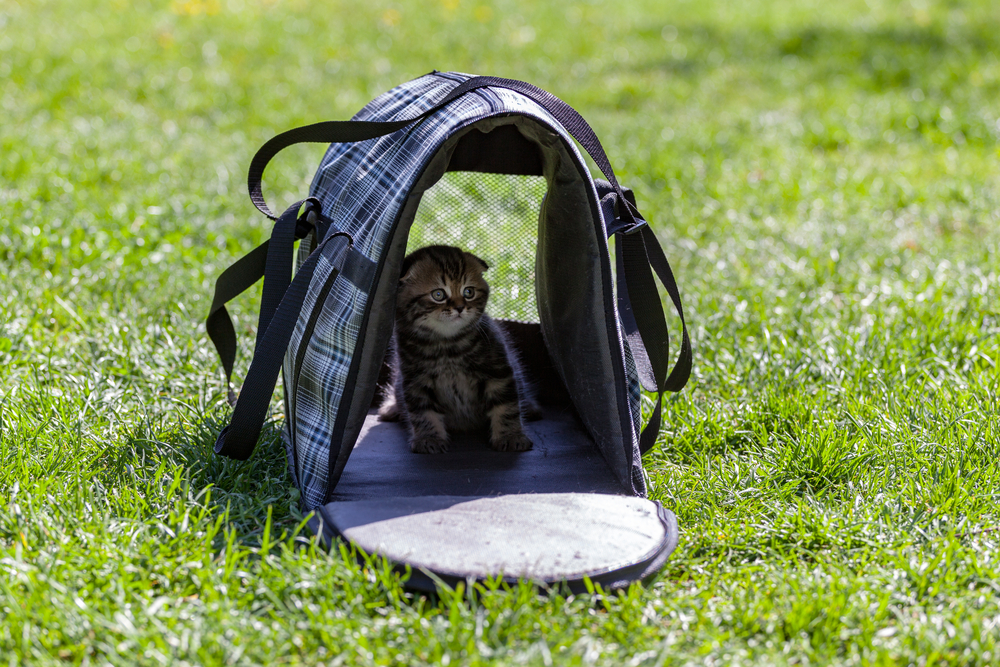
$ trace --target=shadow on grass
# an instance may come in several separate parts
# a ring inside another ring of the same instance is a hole
[[[145,428],[129,434],[123,443],[107,450],[100,464],[102,481],[110,485],[126,485],[145,478],[164,464],[180,467],[191,494],[206,494],[208,506],[214,514],[227,513],[229,526],[235,530],[240,543],[254,545],[259,544],[270,514],[271,536],[280,536],[283,532],[292,533],[298,529],[305,518],[299,506],[299,493],[289,476],[279,422],[269,421],[265,425],[253,454],[247,461],[239,461],[215,455],[213,448],[218,433],[228,421],[228,414],[224,416],[220,412],[197,416],[193,421],[156,432],[158,429]]]

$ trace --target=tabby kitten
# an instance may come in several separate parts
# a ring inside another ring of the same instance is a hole
[[[524,451],[532,448],[532,442],[524,433],[521,419],[539,419],[540,411],[500,327],[484,311],[491,290],[482,275],[489,265],[474,255],[452,246],[427,246],[411,253],[403,261],[397,298],[392,358],[392,381],[379,412],[380,421],[404,421],[408,427],[410,448],[416,453],[438,453],[448,451],[448,431],[465,431],[488,427],[490,448],[500,451]]]

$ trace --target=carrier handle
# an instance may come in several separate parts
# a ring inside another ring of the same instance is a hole
[[[485,87],[506,88],[520,93],[538,103],[555,117],[583,147],[611,184],[622,204],[622,214],[629,226],[637,226],[644,222],[638,211],[626,198],[615,176],[609,160],[597,136],[581,115],[569,105],[550,93],[524,81],[477,75],[452,88],[442,101],[413,118],[387,122],[371,121],[326,121],[292,129],[277,135],[266,142],[252,158],[248,172],[248,187],[250,198],[258,210],[272,220],[277,219],[267,205],[262,192],[262,178],[266,166],[275,155],[286,147],[301,143],[338,143],[363,141],[393,133],[429,116],[469,91]]]
[[[298,270],[274,310],[266,329],[258,329],[256,349],[239,398],[236,403],[230,423],[219,432],[214,448],[215,453],[239,460],[246,460],[252,454],[260,434],[283,361],[284,355],[290,341],[319,258],[324,248],[339,237],[343,245],[332,260],[334,267],[330,278],[335,278],[340,275],[352,247],[350,236],[343,232],[334,232],[321,241]]]

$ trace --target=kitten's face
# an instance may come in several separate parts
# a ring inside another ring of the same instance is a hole
[[[487,267],[486,263],[472,254],[450,246],[430,246],[414,252],[404,260],[403,269],[397,301],[397,317],[436,336],[450,338],[478,322],[484,312],[489,294],[489,287],[482,275]]]

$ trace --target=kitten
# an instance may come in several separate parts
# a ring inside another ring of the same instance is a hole
[[[539,419],[541,412],[500,327],[484,312],[491,289],[481,274],[489,268],[484,260],[452,246],[427,246],[411,253],[403,261],[397,299],[391,363],[392,381],[378,415],[380,420],[406,422],[411,450],[418,453],[438,453],[448,451],[448,431],[465,431],[488,427],[490,448],[500,451],[524,451],[532,448],[532,442],[524,433],[521,419]]]

